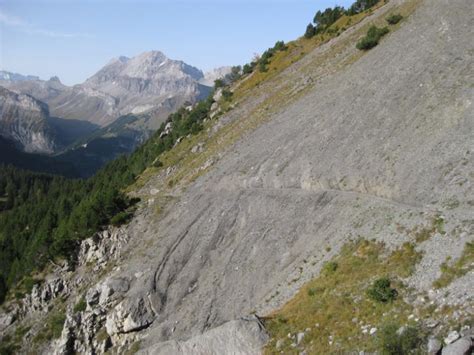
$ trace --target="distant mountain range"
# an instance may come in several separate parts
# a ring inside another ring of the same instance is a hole
[[[108,160],[113,159],[116,155],[130,152],[153,132],[170,114],[185,104],[192,104],[204,98],[209,94],[216,79],[223,77],[230,72],[230,67],[223,67],[204,73],[200,70],[181,61],[169,59],[160,51],[149,51],[132,58],[122,57],[114,58],[95,74],[83,83],[72,86],[63,85],[58,77],[42,80],[36,76],[0,71],[0,135],[14,143],[18,151],[48,154],[64,154],[78,160],[92,160],[87,162],[81,161],[87,168],[86,175],[91,174]]]
[[[0,72],[0,85],[11,90],[30,95],[48,104],[52,116],[68,119],[85,120],[102,127],[106,126],[119,117],[128,114],[152,113],[157,121],[162,121],[168,114],[187,102],[193,103],[204,97],[209,93],[215,79],[228,73],[231,69],[226,67],[210,72],[206,75],[200,70],[181,61],[169,59],[162,53],[158,51],[149,51],[132,58],[122,57],[114,58],[95,74],[83,83],[71,87],[63,85],[57,77],[44,81],[34,76],[26,76],[5,72]]]
[[[32,80],[40,80],[38,76],[34,76],[30,75],[25,76],[17,73],[14,73],[6,71],[0,70],[0,80],[5,81],[9,81],[14,82]]]

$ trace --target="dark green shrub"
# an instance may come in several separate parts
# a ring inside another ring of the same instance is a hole
[[[242,70],[243,72],[243,74],[248,74],[252,73],[255,66],[255,64],[254,63],[248,64],[248,63],[244,65]]]
[[[163,163],[158,159],[154,161],[152,165],[153,165],[153,167],[159,168],[163,166]]]
[[[368,50],[376,46],[379,42],[381,38],[389,32],[389,30],[387,27],[381,28],[379,28],[375,26],[371,26],[368,31],[365,37],[360,40],[356,45],[357,49],[362,50]]]
[[[403,19],[403,16],[399,14],[392,14],[386,18],[386,21],[391,25],[397,24],[399,22]]]
[[[318,11],[315,15],[313,21],[318,29],[325,30],[328,28],[340,18],[344,15],[344,8],[339,6],[335,6],[334,8],[327,8],[323,11]]]
[[[336,262],[332,262],[332,261],[324,264],[323,268],[323,272],[325,275],[329,275],[334,273],[337,269],[338,268],[338,264]]]
[[[308,38],[312,38],[316,33],[316,29],[314,25],[310,23],[307,27],[305,32],[304,37],[310,39]]]
[[[377,334],[377,343],[382,354],[392,355],[409,354],[414,350],[418,349],[421,346],[422,340],[419,329],[410,325],[400,331],[398,325],[393,323],[384,325]]]
[[[383,303],[392,302],[396,298],[398,293],[395,289],[391,288],[391,281],[387,278],[384,277],[376,280],[373,284],[367,291],[368,297],[375,301]]]
[[[7,286],[4,278],[3,275],[0,274],[0,304],[2,304],[5,299],[7,292]]]
[[[284,41],[277,41],[274,46],[273,49],[276,51],[284,51],[288,49],[288,48],[285,43]]]
[[[346,11],[346,15],[351,16],[359,13],[369,9],[377,4],[380,0],[358,0]]]
[[[225,86],[225,83],[223,79],[216,79],[214,82],[214,88],[217,89]]]
[[[233,66],[230,73],[226,75],[226,79],[230,81],[232,83],[240,79],[242,74],[242,68],[239,64],[238,66]]]
[[[223,100],[230,101],[232,98],[233,94],[230,90],[224,89],[222,92],[222,97],[225,99]]]

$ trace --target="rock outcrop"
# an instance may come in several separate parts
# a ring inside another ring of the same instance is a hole
[[[49,112],[47,105],[39,101],[28,95],[22,94],[18,94],[4,88],[0,87],[0,135],[16,143],[19,148],[26,152],[52,153],[57,149],[56,133],[48,122]]]

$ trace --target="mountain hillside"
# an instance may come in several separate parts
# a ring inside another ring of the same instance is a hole
[[[262,61],[248,65],[249,71],[194,111],[181,110],[130,158],[130,165],[116,165],[136,172],[137,159],[146,156],[147,167],[126,191],[141,200],[129,220],[108,227],[81,242],[74,264],[57,262],[17,288],[25,293],[18,301],[11,294],[0,316],[0,328],[12,349],[35,349],[38,353],[239,354],[327,354],[372,353],[403,354],[417,353],[470,354],[474,335],[474,236],[473,77],[472,4],[470,0],[395,0],[374,2],[369,10],[346,12],[320,32],[309,25],[309,35],[267,52]],[[352,8],[357,9],[369,1],[357,1]]]

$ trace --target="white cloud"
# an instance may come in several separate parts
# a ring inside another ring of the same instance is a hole
[[[0,24],[5,26],[14,28],[24,33],[31,35],[38,35],[56,38],[68,38],[89,37],[93,37],[89,34],[79,33],[68,33],[53,31],[37,27],[30,23],[18,17],[5,13],[0,10]]]

